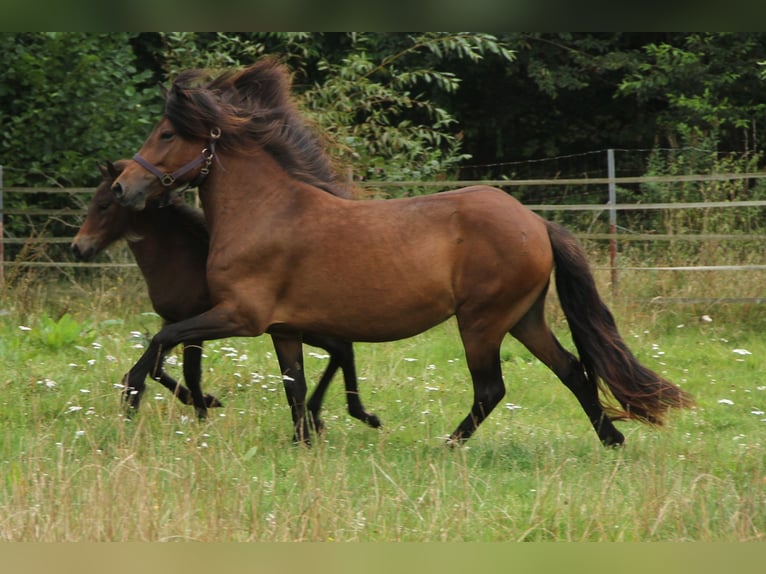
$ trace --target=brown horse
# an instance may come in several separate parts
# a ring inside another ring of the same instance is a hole
[[[547,222],[500,189],[478,186],[425,196],[387,200],[350,200],[338,196],[330,163],[291,100],[288,71],[273,59],[265,59],[246,69],[224,74],[205,84],[202,72],[183,72],[167,93],[165,115],[111,188],[121,204],[140,210],[148,200],[195,179],[211,233],[207,275],[214,306],[201,315],[163,328],[130,374],[129,385],[141,392],[153,353],[189,337],[208,339],[269,333],[284,339],[286,352],[281,362],[297,440],[308,441],[300,335],[314,331],[354,341],[387,341],[413,336],[455,315],[474,389],[474,405],[449,438],[452,443],[468,439],[506,393],[499,360],[501,342],[509,332],[555,373],[576,396],[603,444],[623,444],[624,436],[614,427],[613,418],[631,418],[660,425],[667,408],[692,405],[691,396],[639,363],[618,332],[613,316],[600,298],[583,251],[572,235],[559,225]],[[554,265],[557,289],[580,359],[563,349],[544,320],[544,303]]]
[[[129,161],[121,160],[101,168],[103,178],[90,203],[86,217],[71,245],[74,255],[80,260],[91,260],[115,241],[125,238],[145,280],[153,307],[167,325],[192,317],[209,309],[211,305],[206,277],[209,237],[202,212],[193,208],[174,196],[166,207],[154,202],[140,212],[118,205],[110,188]],[[322,427],[319,415],[324,395],[331,380],[338,368],[343,370],[349,414],[373,427],[380,427],[380,420],[374,415],[366,412],[359,398],[352,346],[349,342],[308,333],[304,338],[307,343],[327,350],[330,356],[329,363],[307,406],[315,428]],[[194,405],[199,417],[204,418],[209,407],[220,406],[220,402],[212,395],[203,395],[201,389],[201,365],[202,339],[183,342],[183,373],[189,389],[178,383],[162,369],[162,356],[158,361],[155,377],[185,404]],[[130,403],[135,407],[139,406],[136,400]]]

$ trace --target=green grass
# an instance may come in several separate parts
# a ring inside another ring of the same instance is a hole
[[[292,446],[289,414],[269,338],[235,339],[206,343],[204,388],[225,402],[206,422],[196,422],[192,409],[174,401],[162,387],[150,381],[139,415],[128,421],[122,414],[117,383],[141,351],[134,347],[159,326],[144,300],[141,285],[127,281],[120,291],[96,289],[96,299],[62,297],[60,291],[7,295],[0,306],[0,383],[3,432],[0,441],[0,541],[28,541],[749,541],[766,539],[766,378],[766,345],[755,308],[748,313],[739,307],[706,309],[713,321],[701,321],[701,310],[684,307],[661,309],[616,303],[614,310],[624,336],[639,359],[695,395],[695,409],[672,413],[664,430],[620,422],[627,439],[624,449],[603,449],[573,396],[519,344],[509,339],[502,350],[508,395],[464,448],[446,449],[443,439],[469,411],[472,392],[455,326],[451,321],[419,337],[394,343],[356,346],[360,388],[365,405],[382,418],[384,428],[373,430],[346,415],[340,380],[330,388],[324,412],[326,431],[310,449]],[[306,369],[311,382],[317,380],[326,360],[307,354]],[[554,303],[550,314],[565,346],[572,346]],[[180,378],[179,366],[168,367]]]

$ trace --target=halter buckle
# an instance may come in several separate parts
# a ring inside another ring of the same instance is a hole
[[[172,186],[175,182],[175,177],[171,174],[164,174],[160,179],[161,184],[166,187],[168,187]]]

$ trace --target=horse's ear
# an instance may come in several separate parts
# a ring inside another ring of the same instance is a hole
[[[172,96],[180,100],[187,98],[185,90],[178,82],[174,82],[169,90],[166,89],[164,94],[166,99],[172,92]]]
[[[108,177],[110,174],[110,166],[112,166],[111,162],[107,161],[105,163],[97,165],[100,172],[104,178]]]
[[[107,175],[113,179],[116,179],[120,174],[120,172],[111,161],[106,161],[106,173],[102,172],[106,177]]]

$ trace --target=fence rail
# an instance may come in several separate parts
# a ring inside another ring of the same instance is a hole
[[[691,210],[766,208],[766,200],[641,203],[616,203],[614,192],[616,184],[682,183],[756,179],[766,178],[766,173],[726,173],[693,175],[560,179],[424,181],[401,181],[361,182],[360,187],[373,190],[383,188],[427,188],[436,190],[475,185],[489,185],[502,188],[541,186],[609,186],[609,201],[598,204],[526,204],[529,209],[542,213],[559,212],[610,212],[610,233],[575,232],[579,239],[610,241],[612,256],[609,266],[593,266],[597,270],[611,270],[614,285],[617,285],[617,271],[686,272],[720,272],[765,270],[766,264],[662,266],[618,266],[615,259],[617,242],[648,241],[766,241],[766,234],[750,233],[687,234],[649,233],[631,233],[618,229],[616,222],[617,212],[652,210],[672,211],[684,209]],[[70,236],[48,237],[6,237],[3,228],[5,217],[81,218],[86,212],[85,208],[46,209],[42,208],[4,208],[3,197],[12,194],[30,195],[34,194],[82,196],[83,205],[93,192],[92,188],[2,187],[2,165],[0,167],[0,286],[3,282],[4,269],[13,266],[45,268],[112,268],[119,269],[136,267],[135,263],[101,262],[84,263],[67,260],[35,261],[5,261],[5,245],[23,245],[68,244],[74,238]],[[766,297],[748,298],[712,297],[708,298],[689,298],[688,302],[707,301],[764,303]],[[669,298],[658,298],[667,303]],[[610,176],[615,172],[610,168]]]

